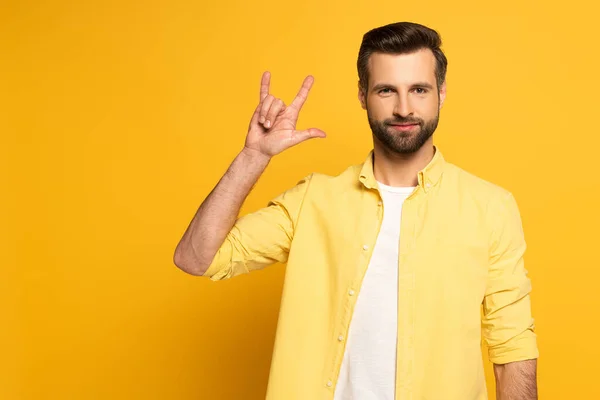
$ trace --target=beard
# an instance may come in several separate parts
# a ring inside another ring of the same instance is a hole
[[[433,118],[427,121],[419,118],[404,118],[397,116],[393,118],[380,121],[372,119],[367,108],[368,121],[374,136],[390,151],[401,154],[409,154],[417,152],[429,139],[436,130],[439,120],[439,108],[437,115]],[[391,124],[418,124],[417,130],[408,132],[395,131]]]

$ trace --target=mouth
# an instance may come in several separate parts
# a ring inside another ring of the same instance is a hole
[[[394,130],[403,131],[409,131],[413,129],[417,126],[419,126],[419,124],[390,124],[390,125]]]

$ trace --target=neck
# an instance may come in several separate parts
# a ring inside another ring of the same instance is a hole
[[[374,147],[374,175],[376,180],[388,186],[405,187],[412,187],[418,185],[418,173],[427,166],[432,159],[435,153],[432,138],[430,138],[417,152],[409,154],[399,154],[389,150],[376,141]]]

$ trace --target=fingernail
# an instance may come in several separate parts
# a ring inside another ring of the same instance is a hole
[[[265,127],[269,128],[270,126],[270,122],[268,119],[265,123]]]

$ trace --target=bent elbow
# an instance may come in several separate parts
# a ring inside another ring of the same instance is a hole
[[[201,276],[207,271],[207,266],[204,266],[197,262],[194,257],[189,254],[187,254],[178,246],[174,253],[173,258],[173,263],[181,270],[191,275],[196,276]]]

